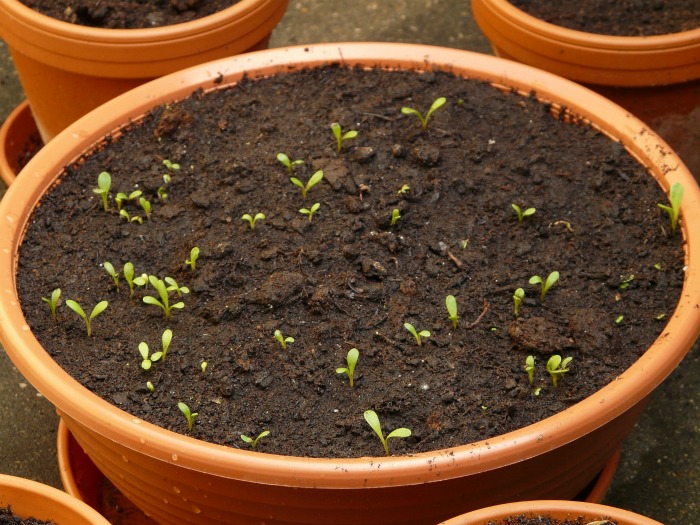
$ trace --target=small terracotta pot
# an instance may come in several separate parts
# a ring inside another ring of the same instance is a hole
[[[644,37],[612,36],[584,32],[562,27],[543,21],[520,10],[505,0],[471,0],[474,18],[481,30],[491,43],[496,55],[537,67],[583,83],[616,86],[658,86],[685,82],[700,78],[700,29],[670,34]]]
[[[270,50],[212,62],[153,81],[107,103],[70,126],[47,145],[30,161],[0,204],[0,340],[12,360],[29,381],[56,406],[78,443],[110,481],[139,507],[160,523],[301,524],[430,525],[472,509],[506,501],[548,498],[571,499],[597,475],[634,425],[651,392],[687,354],[700,330],[700,189],[679,158],[661,139],[623,109],[591,91],[555,75],[517,63],[475,53],[425,46],[374,43],[370,44],[330,44]],[[685,193],[681,209],[687,268],[681,298],[661,335],[628,370],[600,391],[548,419],[492,439],[428,453],[386,458],[318,459],[259,453],[211,444],[159,428],[130,415],[89,392],[58,366],[38,343],[22,313],[14,281],[18,249],[32,210],[66,165],[80,157],[111,132],[155,106],[185,97],[198,88],[209,90],[233,84],[244,76],[253,78],[331,63],[417,70],[437,68],[525,93],[533,92],[556,107],[565,107],[620,143],[645,166],[665,191],[676,181],[684,185]]]
[[[109,522],[87,504],[55,488],[33,481],[21,478],[0,474],[0,507],[11,506],[12,512],[23,519],[32,518],[44,521],[52,520],[57,525],[109,525]]]
[[[12,183],[23,166],[32,155],[41,148],[43,144],[27,101],[25,100],[16,107],[10,114],[0,128],[0,176],[7,186]]]
[[[582,518],[583,523],[609,519],[613,521],[618,525],[663,525],[657,521],[635,513],[621,509],[593,503],[572,501],[545,500],[516,502],[485,508],[462,515],[444,522],[439,525],[483,525],[492,522],[498,524],[503,520],[512,516],[527,515],[540,515],[549,516],[560,520]]]
[[[77,25],[50,18],[27,7],[17,0],[0,0],[0,35],[7,44],[42,137],[46,143],[69,124],[104,102],[144,82],[193,65],[251,50],[266,49],[271,31],[283,16],[288,0],[243,0],[226,9],[204,18],[170,26],[141,29],[104,29]]]

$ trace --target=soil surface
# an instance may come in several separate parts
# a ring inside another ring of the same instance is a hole
[[[649,36],[681,32],[700,28],[700,8],[697,0],[559,0],[555,1],[545,0],[509,0],[511,4],[533,16],[553,24],[568,28],[592,33],[623,36]]]
[[[133,415],[177,432],[189,432],[178,401],[198,414],[191,435],[234,447],[249,447],[239,437],[269,430],[255,450],[300,456],[325,457],[381,456],[384,450],[362,417],[368,408],[377,411],[385,433],[402,426],[412,430],[411,438],[390,440],[391,453],[402,454],[440,449],[485,439],[536,422],[574,404],[611,381],[638,358],[662,330],[677,301],[683,281],[683,254],[680,235],[669,236],[669,220],[656,204],[668,200],[658,185],[623,147],[545,103],[443,73],[382,72],[331,67],[259,80],[242,80],[237,86],[160,107],[102,148],[80,160],[43,199],[32,218],[19,257],[18,286],[22,307],[33,331],[57,362],[89,389]],[[132,298],[122,276],[117,289],[102,265],[107,260],[118,269],[132,261],[137,272],[172,278],[190,290],[167,320],[159,307],[141,300],[156,291],[137,287]],[[123,205],[128,215],[145,219],[143,224],[121,220],[113,196],[139,189],[152,201],[150,220],[134,201]],[[303,161],[293,172],[304,184],[319,169],[325,177],[303,197],[276,156],[280,151]],[[166,358],[143,371],[138,346],[141,341],[157,352],[166,327],[174,333]],[[70,297],[88,310],[104,299],[110,306],[92,321],[93,337],[87,337],[84,322],[63,303]],[[574,359],[555,389],[544,365],[553,353]],[[423,112],[441,95],[448,102],[432,114],[427,129],[400,109],[407,105]],[[94,190],[99,172],[107,170],[113,178],[107,213]],[[360,350],[353,386],[337,371],[351,348]],[[532,275],[545,277],[555,270],[561,275],[540,303],[540,287],[527,283]],[[359,135],[337,147],[329,126],[335,122]],[[43,300],[56,288],[63,289],[55,324]],[[459,319],[455,330],[444,305],[448,294],[456,297]],[[419,346],[404,324],[432,332]],[[527,291],[516,319],[512,294],[518,287]],[[156,198],[165,173],[171,175],[165,203]],[[537,210],[519,223],[511,204]],[[532,386],[524,368],[527,355],[536,357]],[[273,336],[275,330],[296,340],[283,349]],[[194,270],[185,263],[195,245],[201,251]],[[265,214],[251,229],[243,214]],[[320,204],[311,221],[298,211]],[[179,163],[180,169],[166,169],[163,160]],[[392,210],[401,216],[392,226]]]
[[[53,520],[48,521],[38,520],[30,517],[23,519],[14,514],[11,509],[11,505],[7,507],[0,507],[0,525],[56,525]]]
[[[132,29],[158,27],[186,22],[210,15],[238,3],[239,0],[80,0],[18,0],[25,5],[49,17],[79,25],[112,29]]]
[[[577,518],[570,518],[563,520],[558,519],[545,515],[521,515],[517,516],[512,516],[497,522],[489,521],[484,525],[589,525],[592,521],[590,518],[579,517]],[[601,519],[593,521],[597,525],[617,525],[616,521]]]

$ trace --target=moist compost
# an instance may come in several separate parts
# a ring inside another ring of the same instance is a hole
[[[6,507],[0,507],[0,525],[55,525],[54,520],[47,521],[39,520],[32,518],[21,518],[12,512],[10,505]]]
[[[248,448],[239,436],[271,432],[257,444],[257,451],[309,457],[382,456],[383,448],[362,417],[365,410],[376,410],[386,434],[399,426],[411,429],[411,438],[390,440],[391,453],[405,454],[446,448],[489,438],[546,418],[589,396],[628,368],[661,332],[678,299],[684,276],[681,235],[670,235],[668,216],[656,206],[668,199],[653,178],[621,147],[567,112],[535,99],[443,73],[394,72],[328,67],[257,80],[245,79],[230,89],[195,93],[182,102],[163,105],[69,167],[33,213],[20,253],[17,283],[22,307],[33,332],[57,362],[88,389],[131,414],[177,432],[189,432],[178,401],[198,414],[191,436],[232,447]],[[172,278],[191,293],[169,297],[186,305],[166,318],[160,307],[143,303],[143,296],[159,296],[152,288],[135,287],[133,297],[122,275],[117,289],[102,264],[108,260],[119,272],[128,261],[141,273]],[[156,353],[166,327],[174,332],[166,359],[143,371],[138,346],[143,341]],[[320,169],[325,177],[303,197],[276,156],[281,152],[303,161],[292,172],[304,184]],[[135,200],[123,205],[128,216],[142,218],[142,224],[121,219],[113,197],[140,189],[152,204],[149,220]],[[87,337],[85,323],[63,303],[73,298],[88,312],[102,299],[109,307],[92,321],[93,337]],[[574,359],[555,389],[544,365],[552,354]],[[416,116],[401,114],[405,105],[424,113],[439,96],[448,99],[423,128]],[[360,350],[353,385],[338,372],[351,348]],[[540,303],[540,288],[527,282],[534,274],[545,278],[555,270],[561,275]],[[94,189],[102,171],[112,174],[107,213]],[[329,124],[359,132],[338,149]],[[45,301],[57,287],[63,290],[55,324]],[[444,305],[448,294],[456,297],[459,318],[456,330]],[[420,347],[403,323],[431,332]],[[527,355],[536,357],[532,386],[524,368]],[[537,211],[519,223],[513,204]],[[526,291],[516,319],[513,296],[517,287]],[[283,349],[273,335],[276,330],[296,340]],[[264,213],[253,229],[242,215]],[[194,246],[201,251],[194,268],[186,263]],[[298,210],[311,208],[320,205],[311,219]],[[156,196],[161,186],[168,195],[164,203]],[[392,226],[393,209],[401,216]]]
[[[700,28],[700,10],[697,0],[558,0],[554,2],[547,0],[509,0],[514,6],[535,17],[550,23],[571,29],[592,33],[621,36],[650,36],[681,32]]]
[[[569,518],[562,520],[546,515],[524,515],[512,516],[496,522],[492,521],[488,521],[485,525],[588,525],[593,522],[602,525],[617,525],[616,521],[602,519],[594,520],[585,517]]]
[[[240,0],[75,0],[18,0],[23,4],[44,15],[73,24],[110,29],[133,29],[157,27],[187,22],[210,15],[236,4]]]

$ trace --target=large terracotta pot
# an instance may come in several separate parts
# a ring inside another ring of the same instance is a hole
[[[618,525],[661,525],[659,522],[641,515],[629,511],[608,506],[585,502],[569,501],[545,500],[543,501],[526,501],[500,505],[482,509],[459,516],[444,522],[440,525],[483,525],[491,522],[498,523],[511,516],[527,515],[543,515],[552,517],[560,520],[582,518],[582,523],[603,521],[603,525],[609,524],[604,520],[612,520]]]
[[[471,509],[506,501],[543,498],[571,499],[597,475],[633,426],[651,392],[683,358],[700,332],[700,229],[700,190],[683,164],[668,146],[629,113],[589,90],[554,75],[495,57],[422,45],[372,44],[331,44],[262,51],[209,63],[151,82],[109,102],[72,125],[44,147],[25,168],[0,204],[0,338],[15,365],[42,394],[55,404],[76,440],[111,482],[149,515],[161,523],[302,524],[433,524]],[[104,136],[155,105],[186,97],[196,88],[213,89],[230,84],[245,75],[257,77],[332,62],[355,65],[418,69],[438,68],[529,93],[570,109],[621,143],[646,166],[666,191],[676,181],[686,188],[681,210],[687,269],[681,299],[662,334],[633,366],[602,390],[553,417],[496,438],[444,450],[402,457],[345,459],[314,459],[257,453],[210,444],[158,428],[128,414],[93,395],[64,372],[39,345],[22,314],[14,282],[18,248],[31,211],[62,170]]]
[[[104,102],[144,82],[193,65],[251,50],[266,48],[270,33],[285,13],[288,0],[243,0],[215,14],[196,20],[170,26],[141,29],[105,29],[76,25],[47,17],[14,0],[0,0],[0,36],[7,44],[42,137],[47,142],[72,122]]]
[[[85,503],[55,488],[26,479],[0,474],[0,508],[11,506],[12,512],[23,519],[32,518],[44,521],[51,521],[57,525],[109,525],[108,521]]]

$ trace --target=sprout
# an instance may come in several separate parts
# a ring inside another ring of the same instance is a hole
[[[454,295],[447,295],[445,302],[448,313],[448,318],[452,321],[453,325],[453,329],[457,329],[458,318],[459,320],[457,304]]]
[[[406,194],[409,190],[410,192],[410,186],[407,184],[403,184],[399,190],[397,191],[398,195],[401,195]]]
[[[97,185],[98,187],[93,189],[93,193],[100,195],[103,203],[104,212],[108,211],[108,195],[111,185],[111,176],[107,171],[101,172],[98,176]]]
[[[559,278],[559,271],[555,271],[550,273],[545,282],[538,276],[534,276],[529,279],[529,284],[540,284],[541,286],[540,302],[543,302],[546,293],[551,287]]]
[[[359,351],[355,348],[353,348],[348,351],[346,358],[347,366],[348,367],[336,368],[336,374],[347,374],[351,388],[354,386],[354,370],[359,357]]]
[[[168,197],[165,186],[162,186],[157,189],[157,194],[158,200],[162,203],[166,202]]]
[[[61,290],[62,289],[58,288],[53,290],[50,298],[41,297],[42,301],[46,302],[49,306],[53,320],[57,323],[56,309],[61,294]]]
[[[146,342],[139,342],[138,349],[140,354],[142,358],[141,368],[144,370],[149,370],[151,367],[153,362],[157,361],[164,357],[163,352],[155,352],[149,356],[150,351],[148,346]]]
[[[163,333],[161,338],[162,344],[162,358],[164,362],[168,350],[171,343],[173,334],[171,329],[166,329]]]
[[[549,359],[546,366],[547,370],[550,375],[552,379],[553,384],[556,388],[557,384],[558,376],[564,374],[570,370],[567,367],[570,362],[572,361],[573,357],[568,357],[562,360],[561,355],[552,355]]]
[[[409,323],[405,323],[404,326],[405,329],[414,336],[419,346],[422,346],[422,338],[427,338],[431,335],[429,331],[423,330],[419,332],[415,329],[413,325]]]
[[[311,208],[309,209],[303,208],[298,211],[302,214],[307,215],[308,215],[309,221],[310,223],[315,212],[319,209],[320,205],[320,203],[316,202],[318,203],[313,204]]]
[[[247,213],[242,216],[241,219],[249,222],[251,230],[255,228],[255,223],[259,220],[263,220],[267,217],[263,214],[264,213],[258,212],[254,217]]]
[[[115,269],[113,265],[109,262],[105,262],[104,261],[103,266],[106,271],[112,278],[117,289],[119,288],[119,274]]]
[[[464,250],[465,249],[468,247],[469,240],[467,239],[463,239],[465,240],[460,240],[459,243],[460,248]]]
[[[614,322],[618,325],[623,321],[624,317],[623,315],[619,315],[615,320]]]
[[[89,318],[85,313],[81,307],[76,301],[70,299],[66,299],[66,304],[69,308],[75,312],[85,321],[87,332],[88,337],[92,335],[91,324],[92,320],[106,309],[108,305],[108,301],[102,301],[96,304],[91,313]]]
[[[281,331],[279,330],[275,330],[274,335],[275,339],[279,342],[282,347],[283,350],[286,350],[286,347],[288,343],[294,343],[295,339],[291,337],[284,337]]]
[[[391,215],[391,225],[394,226],[398,221],[401,217],[400,213],[398,209],[393,209]]]
[[[151,392],[152,392],[156,389],[151,381],[147,381],[146,386],[147,389]]]
[[[115,201],[117,205],[117,210],[121,210],[124,202],[127,201],[134,200],[141,196],[142,192],[140,190],[136,190],[132,192],[127,196],[125,193],[118,193],[115,197]]]
[[[193,426],[198,413],[194,412],[195,413],[191,412],[190,408],[186,404],[182,402],[178,402],[178,407],[185,417],[187,421],[188,427],[188,431],[191,432]]]
[[[133,280],[134,284],[140,287],[142,286],[145,288],[149,287],[148,286],[148,274],[144,273],[142,275],[134,278]]]
[[[119,215],[122,219],[123,218],[129,222],[137,222],[141,225],[143,223],[143,219],[141,217],[137,216],[131,217],[126,210],[122,209],[119,211]]]
[[[517,318],[519,314],[519,310],[522,300],[525,295],[525,291],[521,288],[517,288],[513,294],[514,310],[514,314]]]
[[[342,132],[340,124],[336,123],[332,123],[330,127],[331,127],[332,131],[337,143],[337,152],[341,152],[342,144],[345,140],[351,139],[357,137],[358,132],[353,130],[349,131],[344,134]]]
[[[135,272],[133,263],[129,262],[124,264],[123,270],[123,274],[126,281],[129,287],[130,291],[130,296],[133,296],[134,292],[134,276]]]
[[[166,289],[168,292],[175,291],[180,298],[184,294],[188,294],[190,291],[188,287],[180,287],[173,277],[165,277],[164,280],[169,286]]]
[[[444,105],[446,102],[446,97],[438,97],[432,104],[424,118],[421,113],[414,109],[409,107],[402,107],[401,112],[406,115],[415,115],[419,119],[423,129],[427,129],[428,120],[433,112]]]
[[[289,157],[284,153],[278,153],[276,157],[278,161],[284,165],[288,170],[291,175],[295,166],[303,164],[303,160],[298,160],[290,161]]]
[[[199,248],[197,247],[193,247],[190,252],[190,258],[184,262],[186,265],[190,266],[193,271],[194,271],[196,266],[196,262],[199,256],[200,252]]]
[[[388,440],[392,438],[405,438],[411,436],[411,431],[406,428],[399,428],[394,430],[384,437],[379,419],[376,413],[372,410],[368,410],[364,412],[364,418],[375,433],[379,438],[384,448],[385,455],[389,457]]]
[[[630,274],[628,278],[625,279],[622,275],[621,278],[621,282],[619,286],[619,289],[624,289],[628,288],[629,285],[635,278],[634,274]]]
[[[168,293],[164,281],[159,279],[155,276],[151,275],[148,279],[150,283],[160,296],[160,300],[152,296],[147,296],[143,297],[143,302],[147,304],[159,306],[164,312],[165,317],[169,318],[172,309],[182,309],[185,305],[181,301],[171,305],[170,306]]]
[[[517,205],[513,203],[511,206],[515,211],[517,215],[519,223],[520,222],[522,222],[525,217],[532,215],[536,212],[536,208],[528,208],[521,212],[521,208]]]
[[[151,215],[151,202],[144,198],[142,196],[139,201],[140,204],[146,215],[147,219],[149,219],[150,221]]]
[[[528,382],[531,386],[532,385],[534,378],[534,363],[535,361],[534,356],[531,355],[526,357],[525,366],[524,368],[527,373],[528,377]]]
[[[251,449],[254,450],[261,439],[269,435],[271,431],[265,430],[259,434],[255,439],[251,438],[245,435],[240,435],[241,440],[250,445]]]
[[[660,203],[656,205],[663,210],[666,211],[670,219],[671,225],[671,231],[674,235],[677,228],[680,210],[680,206],[684,193],[684,188],[680,183],[676,182],[671,186],[669,195],[671,206],[665,205]]]
[[[305,199],[308,191],[310,189],[316,185],[322,180],[324,175],[322,170],[318,170],[313,174],[305,186],[299,179],[295,177],[291,177],[290,180],[293,184],[301,189],[302,194],[302,198]]]
[[[206,372],[207,366],[208,366],[208,362],[206,361],[202,361],[200,365],[200,367],[202,371],[202,373]]]
[[[167,169],[176,171],[180,169],[180,165],[177,163],[173,163],[169,160],[165,158],[162,162],[165,166]]]

